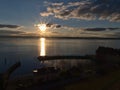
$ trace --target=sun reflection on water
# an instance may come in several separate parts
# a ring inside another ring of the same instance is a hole
[[[40,56],[45,56],[46,55],[45,48],[45,38],[40,38]]]

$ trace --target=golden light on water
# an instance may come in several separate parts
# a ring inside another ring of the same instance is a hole
[[[45,48],[45,38],[40,38],[40,56],[45,56],[46,55]]]

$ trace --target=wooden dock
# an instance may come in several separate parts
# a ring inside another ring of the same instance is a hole
[[[41,61],[42,60],[51,60],[64,59],[93,59],[89,56],[59,56],[55,55],[57,56],[40,56],[37,58]]]

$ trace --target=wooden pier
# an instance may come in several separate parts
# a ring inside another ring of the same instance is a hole
[[[55,55],[57,56],[39,56],[38,59],[42,61],[43,60],[51,60],[64,59],[92,59],[92,57],[86,55],[84,56],[59,56]]]

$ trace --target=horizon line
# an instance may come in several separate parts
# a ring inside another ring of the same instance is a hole
[[[51,36],[53,37],[41,36],[0,36],[0,38],[43,38],[56,39],[120,39],[120,37],[59,37]]]

